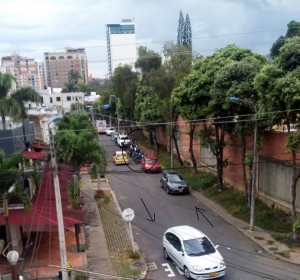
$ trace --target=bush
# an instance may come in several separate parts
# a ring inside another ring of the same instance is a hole
[[[141,257],[139,252],[131,250],[129,250],[128,253],[129,258],[136,260],[141,258],[139,257]]]
[[[217,182],[217,179],[213,174],[205,172],[199,172],[201,173],[193,174],[189,174],[191,175],[187,178],[189,183],[193,189],[198,190],[202,190],[210,188],[216,186]]]

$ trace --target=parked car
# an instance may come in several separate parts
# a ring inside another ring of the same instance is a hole
[[[161,165],[160,163],[155,156],[147,155],[149,156],[144,156],[141,161],[141,165],[142,169],[146,172],[161,172]]]
[[[106,135],[110,136],[114,131],[115,133],[115,129],[113,127],[110,127],[106,128]]]
[[[121,149],[121,147],[125,147],[129,146],[131,142],[129,138],[126,134],[119,134],[117,140],[117,144]]]
[[[226,265],[223,258],[217,249],[219,245],[215,246],[205,234],[199,230],[190,226],[184,225],[182,226],[178,226],[167,229],[163,236],[163,252],[165,259],[172,259],[179,268],[183,270],[184,274],[187,279],[212,279],[221,277],[226,274]]]
[[[116,143],[117,142],[117,138],[119,134],[118,132],[114,131],[111,135],[111,137],[112,141]]]
[[[161,187],[165,189],[168,194],[183,193],[189,193],[189,188],[187,184],[186,180],[182,175],[175,171],[164,171],[160,180]]]
[[[127,154],[126,151],[116,151],[113,155],[113,159],[115,164],[117,165],[122,164],[129,164],[129,159]]]

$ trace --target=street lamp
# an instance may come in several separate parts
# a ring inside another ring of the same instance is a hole
[[[229,97],[230,101],[233,102],[239,103],[240,102],[248,103],[254,106],[255,114],[255,121],[254,134],[253,149],[253,153],[252,174],[251,194],[250,211],[250,230],[252,231],[254,230],[255,218],[255,203],[256,183],[257,163],[257,158],[256,160],[257,154],[257,132],[258,128],[257,115],[258,110],[257,108],[257,104],[247,100],[241,99],[237,97]]]
[[[12,250],[8,252],[6,257],[8,261],[12,267],[12,280],[19,280],[18,272],[17,269],[17,265],[19,258],[19,253],[17,251],[13,250]]]
[[[61,198],[60,185],[59,181],[57,164],[56,159],[53,133],[50,124],[54,122],[59,121],[63,118],[61,117],[63,116],[57,115],[48,123],[48,129],[50,140],[50,145],[51,163],[53,174],[55,197],[57,216],[58,227],[59,243],[61,263],[61,267],[62,277],[63,280],[68,280],[67,263],[66,246],[64,229],[63,216]]]

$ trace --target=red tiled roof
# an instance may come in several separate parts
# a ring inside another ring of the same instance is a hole
[[[26,157],[30,159],[45,160],[47,159],[47,155],[46,154],[42,152],[38,152],[25,150],[24,152],[23,150],[23,153]]]
[[[47,164],[44,171],[42,184],[32,201],[32,209],[27,212],[21,209],[15,210],[9,210],[9,224],[15,224],[23,227],[23,231],[57,231],[57,219],[55,195],[52,172]],[[67,189],[68,184],[73,174],[71,171],[69,166],[65,165],[59,165],[59,178],[61,193],[61,199],[63,214],[64,227],[68,227],[75,224],[81,224],[85,222],[84,215],[85,217],[85,212],[81,210],[74,210],[69,208]],[[5,225],[5,219],[2,212],[0,215],[0,225]]]

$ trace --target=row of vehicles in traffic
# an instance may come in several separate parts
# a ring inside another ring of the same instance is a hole
[[[163,254],[166,260],[172,260],[183,273],[187,279],[213,279],[221,277],[226,274],[226,265],[222,256],[218,250],[219,245],[214,245],[212,241],[201,231],[188,225],[182,225],[169,228],[165,232],[162,239]],[[160,183],[161,188],[165,190],[167,194],[188,194],[190,191],[185,177],[176,171],[172,170],[162,170],[161,165],[156,156],[144,154],[135,143],[134,144],[126,134],[119,133],[112,127],[106,127],[105,134],[121,149],[114,152],[113,157],[115,165],[130,164],[130,158],[137,164],[141,164],[141,168],[146,172],[162,172]]]
[[[137,164],[141,164],[141,169],[145,172],[151,173],[157,172],[155,173],[163,172],[160,181],[161,188],[165,190],[169,194],[188,194],[190,190],[185,177],[176,171],[172,170],[165,170],[162,172],[162,169],[161,164],[158,159],[155,155],[145,155],[143,151],[135,144],[129,139],[128,135],[118,133],[113,127],[108,127],[106,130],[106,135],[111,137],[111,140],[121,149],[114,152],[113,156],[113,160],[116,165],[126,165],[130,164],[130,157]]]

